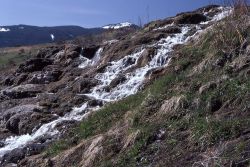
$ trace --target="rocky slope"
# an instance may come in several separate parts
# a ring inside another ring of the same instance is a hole
[[[248,166],[250,156],[249,123],[249,94],[250,90],[249,73],[249,20],[248,11],[214,6],[210,6],[188,13],[182,13],[174,17],[149,23],[141,30],[136,31],[115,39],[90,44],[76,45],[71,44],[61,45],[54,45],[40,49],[34,58],[28,60],[16,68],[4,68],[0,75],[1,81],[0,108],[0,158],[2,166],[83,166]]]

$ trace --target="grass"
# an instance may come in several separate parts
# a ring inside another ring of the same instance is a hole
[[[141,105],[146,96],[146,92],[140,92],[140,93],[128,97],[120,101],[113,103],[109,104],[102,109],[101,109],[97,112],[93,114],[86,120],[82,122],[76,132],[80,137],[81,138],[87,138],[101,133],[105,133],[108,130],[117,122],[122,119],[125,113],[130,110],[134,110]]]
[[[69,148],[71,144],[69,143],[65,140],[62,140],[58,141],[53,144],[46,150],[46,154],[49,156],[54,156],[58,154],[63,150],[65,150]]]
[[[250,92],[250,80],[241,76],[229,74],[230,79],[222,80],[215,89],[208,90],[202,94],[198,94],[199,87],[211,81],[216,81],[223,75],[228,75],[226,68],[215,68],[208,64],[203,73],[198,73],[188,77],[194,66],[200,63],[205,58],[211,58],[211,62],[225,55],[224,51],[229,54],[232,50],[226,47],[228,40],[231,40],[229,44],[235,51],[241,44],[241,37],[235,28],[229,30],[221,31],[215,31],[205,34],[203,38],[194,45],[185,46],[180,51],[181,56],[174,60],[172,66],[179,66],[183,67],[181,72],[172,71],[157,79],[143,91],[117,102],[109,104],[97,112],[90,115],[88,119],[82,121],[79,127],[73,133],[83,139],[87,139],[99,134],[103,134],[108,131],[124,118],[124,116],[128,111],[132,112],[129,119],[133,120],[129,127],[131,132],[139,130],[140,133],[134,144],[121,153],[111,159],[105,159],[105,162],[97,162],[105,166],[122,166],[131,166],[148,165],[148,161],[141,161],[142,154],[149,150],[151,143],[149,143],[150,138],[160,129],[166,129],[167,135],[164,144],[177,151],[172,155],[184,156],[185,152],[185,148],[179,149],[179,144],[188,141],[194,145],[195,151],[215,146],[221,142],[235,139],[241,135],[245,129],[250,126],[250,120],[241,116],[243,110],[248,104],[247,97]],[[185,95],[189,104],[187,108],[182,108],[175,112],[179,115],[176,117],[171,117],[162,115],[159,119],[153,114],[159,111],[162,101],[178,95]],[[219,99],[224,104],[228,101],[237,99],[241,99],[240,103],[225,110],[219,110],[216,114],[222,117],[217,118],[213,113],[209,111],[208,104],[214,99]],[[68,148],[65,142],[60,141],[53,145],[49,151],[51,155],[55,155]],[[183,132],[189,132],[188,139],[178,140],[178,136]],[[227,22],[216,26],[222,30],[226,29],[224,25],[231,25]],[[237,116],[231,117],[224,117],[222,116],[232,111]],[[238,145],[237,149],[239,153],[245,148],[244,143]],[[240,33],[244,38],[246,29],[240,29]],[[199,104],[193,104],[196,99],[200,100]],[[152,102],[147,100],[153,98]]]

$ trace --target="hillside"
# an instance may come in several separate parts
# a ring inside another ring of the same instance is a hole
[[[155,21],[148,24],[140,30],[123,33],[117,32],[114,27],[104,36],[90,38],[64,44],[53,44],[32,49],[20,55],[29,53],[22,63],[8,65],[1,69],[0,77],[1,81],[0,86],[0,158],[1,166],[50,167],[72,167],[76,166],[93,167],[131,166],[146,167],[181,166],[204,167],[227,166],[248,167],[250,163],[250,105],[250,39],[250,17],[248,7],[237,3],[234,7],[221,7],[212,5],[201,8],[191,12],[181,13],[173,17]]]
[[[101,28],[94,28],[90,29],[84,28],[77,26],[68,26],[46,27],[41,27],[25,25],[17,25],[13,26],[1,26],[0,29],[0,47],[11,47],[28,45],[45,44],[43,43],[61,42],[67,40],[71,40],[79,36],[85,36],[95,34],[99,34],[101,33],[105,30]]]

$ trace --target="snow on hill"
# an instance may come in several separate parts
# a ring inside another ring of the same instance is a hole
[[[1,28],[0,26],[0,32],[7,32],[11,30],[6,28]]]
[[[130,27],[134,24],[127,22],[123,22],[125,23],[111,24],[103,27],[103,29],[118,29],[126,27]]]

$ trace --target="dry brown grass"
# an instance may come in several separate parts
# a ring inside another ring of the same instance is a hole
[[[213,47],[224,52],[231,53],[236,51],[240,49],[243,43],[246,42],[247,38],[247,34],[249,33],[250,24],[249,19],[250,21],[250,14],[248,5],[246,0],[233,0],[229,2],[233,8],[232,12],[224,21],[217,24],[214,28],[214,38]]]

